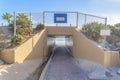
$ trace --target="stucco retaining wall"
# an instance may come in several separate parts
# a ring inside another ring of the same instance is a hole
[[[105,51],[99,47],[94,43],[90,40],[85,37],[78,29],[76,29],[74,30],[73,39],[73,56],[77,58],[80,58],[92,61],[100,64],[106,67],[116,66],[120,66],[120,60],[119,53],[110,51]]]
[[[31,37],[31,38],[21,45],[15,48],[10,50],[8,49],[2,51],[1,54],[1,58],[5,61],[9,63],[22,62],[26,60],[40,58],[45,57],[47,54],[47,49],[48,51],[47,46],[47,30],[45,29],[40,32]]]
[[[54,36],[72,36],[73,38],[73,46],[74,47],[70,48],[72,52],[72,54],[75,58],[79,58],[89,60],[100,64],[106,67],[115,66],[120,66],[120,57],[119,53],[115,52],[107,51],[105,51],[99,47],[94,43],[83,35],[77,28],[71,27],[46,27],[45,29],[35,35],[27,41],[21,45],[13,49],[11,49],[3,50],[0,55],[0,59],[1,58],[4,60],[9,63],[22,62],[26,60],[32,59],[41,58],[46,56],[48,52],[47,39],[47,35]]]
[[[102,64],[103,66],[104,64],[104,51],[98,47],[98,46],[93,43],[88,39],[80,32],[76,29],[74,30],[73,41],[73,47],[74,45],[73,49],[73,53],[74,57],[80,58],[92,61],[98,63]]]
[[[119,52],[113,51],[105,51],[104,54],[104,63],[106,67],[111,67],[118,66],[119,68],[120,64],[120,57]]]

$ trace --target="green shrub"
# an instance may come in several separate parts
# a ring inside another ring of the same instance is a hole
[[[19,45],[23,43],[23,36],[21,35],[16,35],[12,37],[11,42],[13,45]]]
[[[22,35],[22,37],[25,33],[25,29],[24,28],[21,28],[17,29],[17,34]]]
[[[17,29],[17,34],[19,34],[23,36],[26,35],[30,35],[33,31],[32,27],[24,27],[26,28],[21,28]]]
[[[42,23],[38,24],[36,27],[36,30],[40,30],[44,29],[44,24],[40,24]]]
[[[16,25],[20,25],[22,27],[30,27],[32,22],[31,22],[27,16],[23,13],[19,13],[17,17],[16,15],[17,20],[16,21]]]
[[[101,23],[93,22],[94,23],[89,23],[84,25],[82,29],[85,33],[85,34],[94,40],[98,42],[102,37],[100,34],[100,30],[105,28],[105,25]]]
[[[17,34],[19,34],[23,36],[26,35],[30,35],[33,31],[31,24],[32,24],[32,23],[26,15],[22,13],[19,13],[21,14],[17,14],[19,15],[15,17],[17,17],[16,23],[17,27]]]
[[[25,27],[27,28],[23,28],[25,29],[25,33],[26,35],[30,35],[33,31],[33,28],[31,27]]]

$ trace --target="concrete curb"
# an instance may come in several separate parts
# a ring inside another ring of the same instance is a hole
[[[70,53],[71,56],[74,57],[71,52],[66,46],[65,49],[66,49],[68,53]]]
[[[54,51],[56,47],[54,47],[52,53],[51,57],[50,58],[43,71],[39,79],[40,80],[44,80],[46,76],[47,71],[51,61],[52,61],[53,55],[54,55]]]
[[[41,66],[44,62],[44,59],[42,59],[42,62],[40,64],[33,73],[29,74],[31,75],[25,80],[35,80],[36,75],[39,70]]]

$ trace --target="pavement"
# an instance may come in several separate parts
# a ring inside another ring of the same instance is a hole
[[[9,65],[4,65],[0,66],[0,80],[36,80],[34,78],[35,74],[39,69],[41,65],[42,61],[42,59],[35,59],[33,60],[29,60],[25,61],[22,63],[17,63]]]
[[[48,65],[46,70],[45,71],[44,79],[43,77],[42,80],[120,80],[120,75],[118,75],[109,69],[104,67],[101,65],[94,62],[78,58],[75,58],[71,56],[69,51],[64,47],[58,47],[54,50],[54,54]]]
[[[46,73],[46,75],[44,79],[45,80],[87,80],[86,74],[84,72],[80,67],[76,65],[73,59],[69,53],[66,49],[67,48],[61,47],[57,47],[54,52],[54,54],[53,58],[50,63]]]

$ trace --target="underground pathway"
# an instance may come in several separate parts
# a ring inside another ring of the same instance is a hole
[[[44,80],[87,80],[87,78],[84,72],[84,71],[81,70],[80,67],[78,67],[75,63],[74,59],[73,58],[70,54],[68,50],[64,47],[57,47],[56,49],[55,47],[54,54],[50,63],[46,72],[46,74],[44,78]]]

